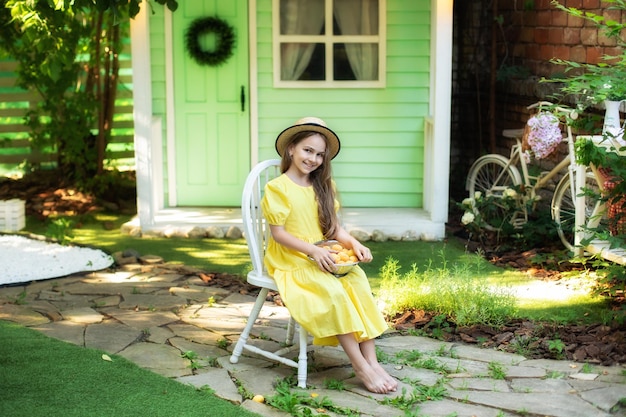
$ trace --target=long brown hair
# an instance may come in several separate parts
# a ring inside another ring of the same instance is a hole
[[[314,171],[309,174],[310,180],[315,192],[318,206],[319,225],[325,238],[328,239],[335,237],[339,227],[339,221],[335,209],[335,204],[336,192],[333,186],[332,179],[331,158],[328,152],[325,152],[322,164]],[[287,150],[292,146],[294,146],[306,138],[319,133],[324,139],[327,145],[326,148],[328,151],[328,139],[321,133],[313,131],[303,131],[295,134],[290,138],[285,148]],[[288,151],[284,151],[282,156],[281,163],[281,173],[287,172],[293,160]]]

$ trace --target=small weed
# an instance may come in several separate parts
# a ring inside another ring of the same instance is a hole
[[[428,336],[428,332],[427,332],[422,329],[410,329],[406,330],[406,333],[411,336],[417,336],[426,337]]]
[[[593,366],[588,363],[584,363],[582,367],[580,372],[583,373],[594,373],[595,371],[593,367]]]
[[[411,365],[415,363],[422,357],[422,353],[417,350],[410,350],[412,351],[402,350],[404,351],[397,352],[395,356],[396,356],[397,361],[395,362],[406,365]]]
[[[565,347],[565,343],[558,338],[556,338],[556,339],[548,341],[548,350],[552,353],[554,354],[557,359],[562,359],[564,355],[563,354],[564,349]]]
[[[443,380],[439,380],[434,386],[427,386],[419,384],[413,386],[413,392],[408,396],[406,388],[402,388],[402,395],[392,398],[385,399],[381,403],[386,405],[390,405],[403,410],[408,410],[412,409],[414,405],[427,401],[435,401],[443,399],[446,392]]]
[[[562,379],[566,377],[566,374],[562,372],[556,371],[551,371],[546,373],[546,378],[551,379]]]
[[[213,390],[210,386],[206,385],[204,385],[200,387],[199,386],[198,390],[204,393],[212,395],[215,394],[215,390]]]
[[[442,357],[446,357],[450,354],[449,353],[446,349],[447,349],[445,345],[442,344],[435,353],[435,355]]]
[[[224,338],[217,341],[217,347],[226,350],[227,348],[231,343],[228,339]]]
[[[504,380],[506,377],[506,371],[503,366],[503,365],[497,362],[490,362],[488,365],[489,375],[491,378],[500,380]]]
[[[616,413],[621,410],[626,409],[626,397],[623,397],[619,400],[618,400],[617,404],[611,408],[610,412],[612,413]]]
[[[132,289],[132,294],[141,294],[140,290],[138,289],[140,288],[134,287]]]
[[[209,357],[207,361],[208,365],[213,368],[220,368],[219,362],[217,357]]]
[[[235,385],[236,383],[238,393],[245,399],[252,399],[254,396],[254,394],[250,392],[243,386],[239,380],[235,380]]]
[[[276,394],[266,399],[267,404],[286,412],[295,417],[307,417],[315,415],[311,408],[315,409],[319,413],[316,415],[325,415],[329,412],[339,415],[356,416],[359,414],[354,410],[337,406],[327,397],[321,397],[316,393],[308,394],[302,391],[292,391],[291,387],[294,383],[292,378],[287,378],[277,382],[275,388]]]
[[[73,238],[74,238],[74,234],[72,230],[73,223],[71,220],[64,218],[58,218],[51,221],[48,225],[45,234],[47,237],[57,240],[61,245],[65,244]]]
[[[190,365],[189,366],[192,370],[196,370],[202,367],[200,365],[197,361],[198,357],[198,356],[196,352],[192,351],[187,351],[182,353],[181,352],[181,357],[190,361]]]
[[[18,295],[14,300],[14,304],[18,305],[22,305],[27,304],[27,303],[26,299],[27,295],[26,291],[23,291],[18,294]]]
[[[207,305],[210,307],[214,306],[216,303],[216,301],[214,297],[212,296],[210,297],[209,297],[207,301]]]
[[[259,339],[264,340],[270,340],[270,337],[268,335],[263,332],[261,332],[258,337]]]
[[[517,354],[527,357],[532,353],[535,348],[533,343],[536,342],[537,338],[526,336],[517,336],[512,340],[511,345]]]
[[[383,363],[389,363],[390,361],[390,356],[385,352],[377,346],[375,347],[376,351],[376,355],[378,362]]]
[[[325,379],[323,383],[324,383],[324,387],[331,390],[342,391],[346,388],[345,387],[344,382],[336,379]]]

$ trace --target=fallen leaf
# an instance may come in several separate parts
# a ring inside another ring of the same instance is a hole
[[[111,357],[106,354],[102,354],[102,359],[106,361],[112,362],[112,361]]]

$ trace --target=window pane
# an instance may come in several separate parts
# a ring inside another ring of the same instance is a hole
[[[379,27],[379,9],[378,0],[334,0],[333,15],[335,26],[332,31],[336,35],[377,35]]]
[[[300,80],[325,80],[325,48],[324,44],[303,43],[283,43],[281,46],[281,80],[289,81]]]
[[[372,43],[350,43],[346,44],[334,44],[333,49],[333,55],[334,63],[333,68],[334,72],[333,76],[335,80],[354,80],[367,81],[378,80],[378,44]]]
[[[280,0],[280,35],[291,35],[295,34],[304,35],[318,35],[322,33],[322,29],[324,22],[324,0]]]

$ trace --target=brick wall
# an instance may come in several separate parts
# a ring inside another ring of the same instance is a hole
[[[504,22],[506,43],[501,42],[498,53],[503,60],[508,53],[506,60],[528,67],[533,74],[540,77],[549,76],[555,72],[562,72],[563,68],[549,63],[553,57],[583,63],[595,64],[603,61],[602,56],[607,55],[615,56],[621,54],[621,48],[616,45],[616,40],[608,37],[591,22],[571,15],[554,7],[549,0],[534,0],[534,8],[530,10],[520,9],[522,2],[500,1],[500,11]],[[559,0],[562,5],[601,15],[610,20],[623,21],[626,16],[621,10],[608,10],[610,4],[599,0]]]

